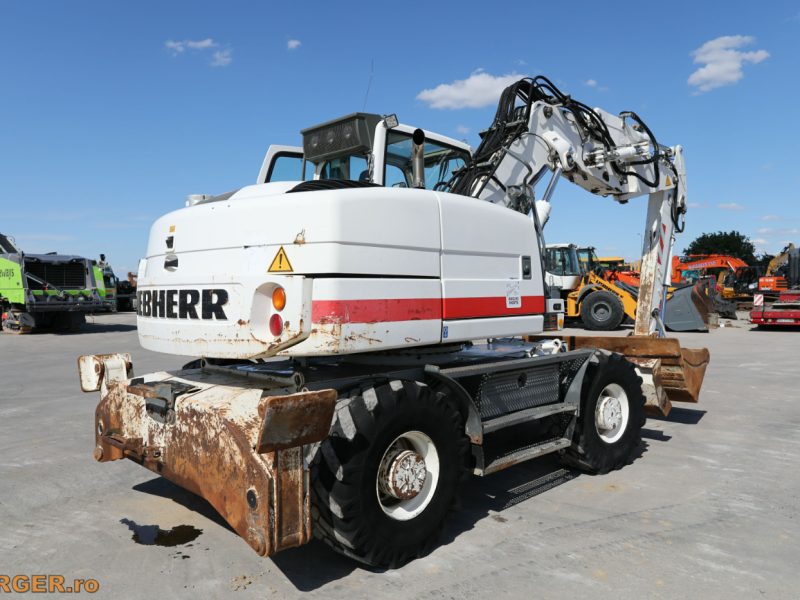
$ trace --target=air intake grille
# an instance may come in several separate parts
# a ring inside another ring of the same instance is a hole
[[[495,374],[486,376],[480,386],[478,398],[479,410],[483,419],[492,418],[517,411],[553,403],[560,402],[559,375],[559,364],[554,364],[543,367],[538,367],[521,371]]]
[[[65,263],[51,263],[25,260],[25,266],[26,272],[46,282],[50,285],[59,289],[74,290],[80,290],[87,288],[85,264],[83,262]],[[31,289],[43,289],[43,285],[28,278],[28,284]]]

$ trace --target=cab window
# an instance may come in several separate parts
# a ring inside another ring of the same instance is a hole
[[[359,155],[349,155],[347,156],[337,157],[324,162],[320,170],[319,179],[332,179],[362,181],[369,181],[369,167],[366,157]]]
[[[573,248],[548,248],[546,251],[546,270],[553,275],[562,276],[572,276],[581,274],[576,254]]]
[[[387,135],[384,175],[384,185],[388,187],[412,187],[412,143],[410,134],[392,130]],[[455,171],[463,167],[469,158],[469,153],[463,150],[426,140],[424,150],[425,189],[433,189],[440,183],[449,181]]]
[[[265,182],[298,181],[303,180],[303,159],[302,155],[283,153],[279,153],[273,159]]]

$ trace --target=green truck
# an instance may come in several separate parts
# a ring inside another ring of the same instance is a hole
[[[52,328],[58,330],[77,330],[85,321],[85,314],[106,309],[107,305],[102,275],[95,274],[98,270],[91,260],[77,256],[53,253],[41,254],[27,254],[21,251],[10,236],[0,234],[0,326],[4,332],[25,333],[37,328]]]

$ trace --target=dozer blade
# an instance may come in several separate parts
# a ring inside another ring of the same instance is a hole
[[[634,364],[643,380],[642,386],[645,397],[645,406],[648,414],[659,416],[668,416],[672,402],[686,402],[697,403],[710,356],[708,348],[694,349],[682,348],[676,338],[658,338],[639,336],[618,337],[602,336],[560,336],[570,349],[598,348],[621,354]],[[552,339],[553,336],[535,336],[527,339]]]
[[[714,311],[713,304],[700,283],[676,289],[666,303],[663,321],[665,327],[670,331],[683,332],[693,331],[708,332],[709,314]]]
[[[310,541],[311,527],[309,478],[302,447],[320,440],[328,435],[337,393],[333,390],[306,391],[294,393],[278,390],[273,394],[235,379],[198,371],[184,371],[192,380],[178,378],[168,373],[151,374],[148,381],[126,380],[106,381],[107,390],[96,410],[96,446],[93,457],[101,462],[128,458],[206,499],[230,525],[261,556]],[[94,360],[107,375],[114,356],[82,357]],[[94,381],[84,384],[82,374],[82,389],[92,389]]]

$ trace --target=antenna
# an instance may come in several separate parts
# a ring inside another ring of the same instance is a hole
[[[367,102],[373,78],[374,70],[374,59],[371,59],[370,73],[369,76],[368,81],[362,109],[362,113],[366,111]]]

